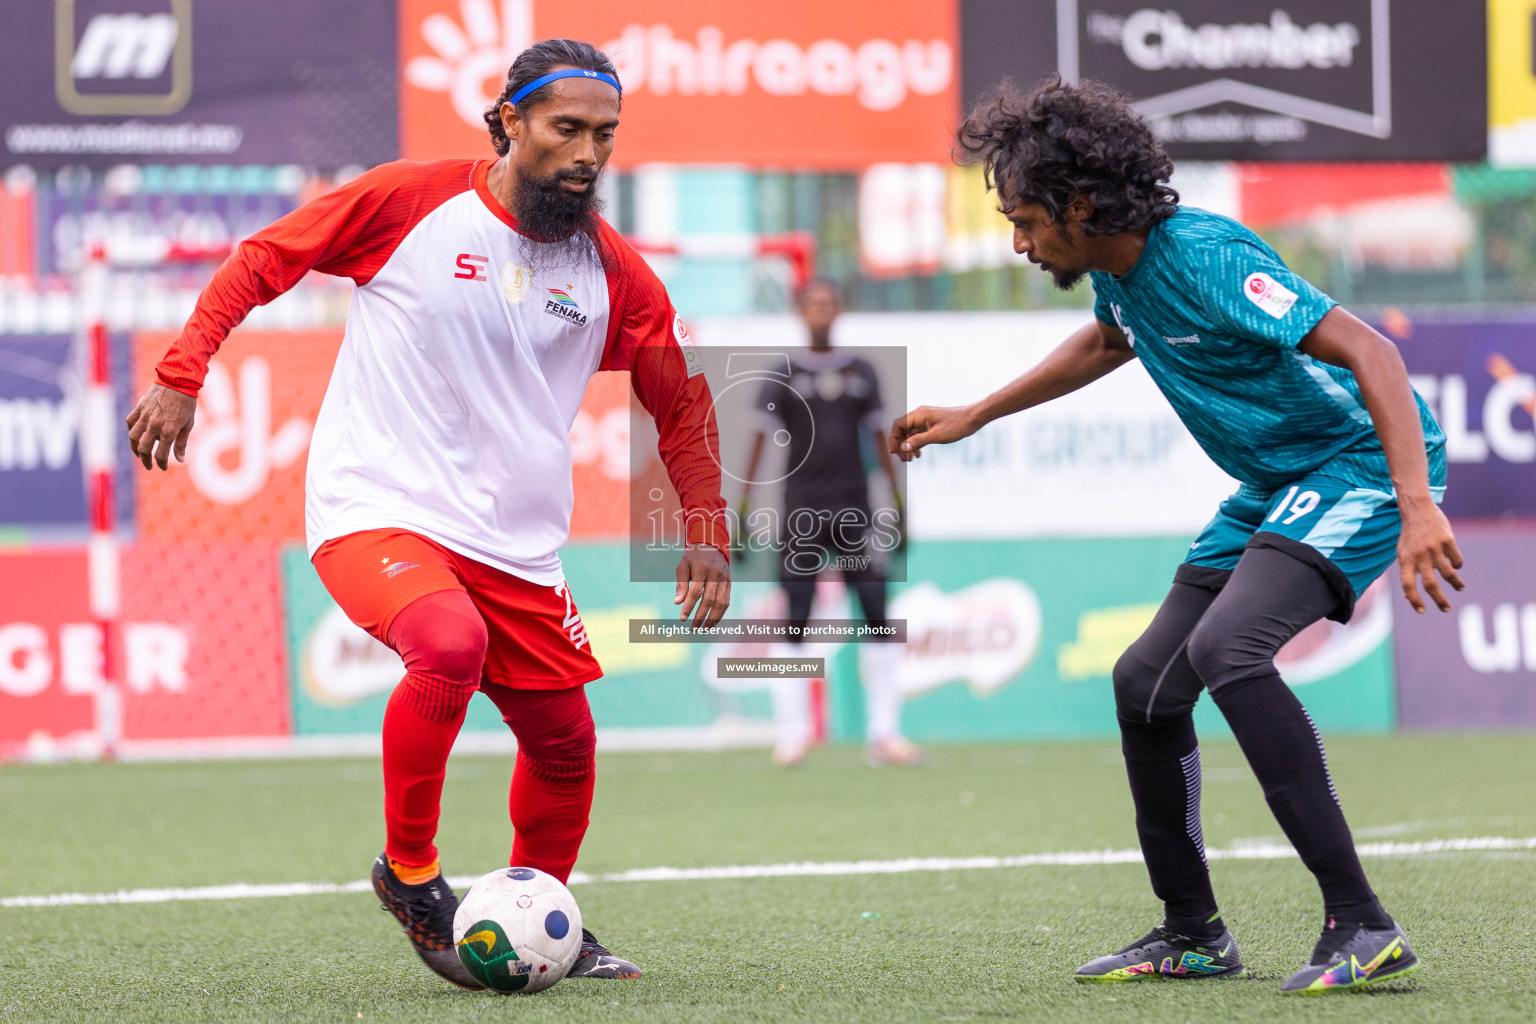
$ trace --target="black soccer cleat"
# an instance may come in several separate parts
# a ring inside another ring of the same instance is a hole
[[[436,974],[459,987],[471,990],[481,990],[485,987],[471,976],[461,963],[452,936],[453,919],[458,906],[457,898],[441,873],[425,883],[409,885],[399,880],[389,865],[387,857],[382,853],[374,862],[371,875],[373,887],[383,909],[392,913],[404,929],[412,947],[423,962]]]
[[[1203,942],[1173,932],[1160,924],[1144,937],[1116,953],[1095,959],[1076,969],[1075,980],[1081,983],[1109,983],[1134,981],[1150,977],[1193,979],[1235,975],[1243,970],[1236,943],[1228,929],[1214,942]]]
[[[1395,925],[1387,929],[1372,929],[1359,925],[1338,925],[1331,919],[1321,935],[1308,966],[1293,974],[1281,986],[1282,993],[1310,994],[1356,990],[1382,982],[1403,977],[1418,968],[1419,962],[1401,929]]]
[[[597,940],[589,930],[583,927],[581,951],[565,977],[581,977],[627,979],[635,979],[641,976],[641,969],[633,963],[613,955]]]

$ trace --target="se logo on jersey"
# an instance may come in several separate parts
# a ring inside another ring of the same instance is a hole
[[[1295,303],[1298,297],[1296,293],[1288,289],[1263,272],[1255,272],[1245,279],[1243,289],[1247,298],[1266,313],[1276,319],[1281,319]]]
[[[483,281],[487,280],[485,272],[490,257],[465,253],[461,253],[457,257],[455,264],[456,270],[454,274],[455,279],[474,281]]]

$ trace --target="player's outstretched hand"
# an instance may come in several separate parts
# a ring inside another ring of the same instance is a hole
[[[919,457],[923,447],[929,444],[952,443],[970,435],[978,429],[971,407],[933,407],[923,406],[897,419],[893,425],[889,445],[889,452],[907,463]]]
[[[1448,521],[1438,507],[1431,504],[1411,513],[1404,509],[1398,551],[1402,590],[1416,612],[1422,613],[1427,609],[1418,589],[1418,581],[1422,578],[1423,589],[1442,612],[1449,612],[1452,606],[1440,588],[1436,572],[1457,591],[1464,590],[1464,583],[1455,570],[1462,568],[1463,560]]]
[[[130,449],[147,470],[157,464],[163,470],[168,469],[169,459],[173,451],[177,461],[184,461],[189,435],[194,422],[197,398],[154,383],[126,418]]]
[[[688,547],[678,565],[676,576],[677,581],[674,603],[682,605],[680,620],[688,620],[692,614],[694,628],[714,626],[728,609],[731,589],[730,568],[725,556],[715,547],[701,544]]]

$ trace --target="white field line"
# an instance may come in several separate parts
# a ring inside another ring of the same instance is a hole
[[[840,876],[1052,866],[1081,866],[1142,863],[1142,855],[1138,849],[1074,851],[1005,857],[925,858],[829,862],[814,862],[686,868],[659,867],[596,875],[574,872],[569,881],[570,885],[654,881],[695,881],[820,876]],[[366,880],[343,883],[234,884],[193,888],[139,889],[97,893],[67,893],[38,896],[19,896],[0,899],[1,908],[154,903],[370,892],[371,884]],[[1413,857],[1452,853],[1536,851],[1536,838],[1469,837],[1415,842],[1382,842],[1357,845],[1358,854],[1368,857]],[[1207,850],[1211,860],[1278,860],[1297,856],[1290,846],[1270,844]],[[477,876],[452,876],[449,884],[462,888],[473,882]]]

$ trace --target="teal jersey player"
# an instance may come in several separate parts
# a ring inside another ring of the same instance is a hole
[[[1397,347],[1291,271],[1262,240],[1234,220],[1181,205],[1168,184],[1173,165],[1143,118],[1111,86],[1053,78],[1026,92],[1006,83],[974,109],[959,129],[957,151],[982,168],[1014,230],[1014,248],[1067,290],[1092,274],[1096,317],[1019,378],[970,406],[915,409],[892,427],[891,451],[910,461],[928,444],[956,442],[995,419],[1059,398],[1138,358],[1209,457],[1241,483],[1195,540],[1150,625],[1113,666],[1114,702],[1143,857],[1164,917],[1146,936],[1076,969],[1079,983],[1123,983],[1158,977],[1190,981],[1238,974],[1245,968],[1218,908],[1206,861],[1200,813],[1200,754],[1191,712],[1207,692],[1232,729],[1279,825],[1319,884],[1325,924],[1309,962],[1281,984],[1281,992],[1340,992],[1402,978],[1420,963],[1404,932],[1383,907],[1362,868],[1312,720],[1275,668],[1274,656],[1297,632],[1325,617],[1348,621],[1358,595],[1396,561],[1406,599],[1423,612],[1420,586],[1443,612],[1451,609],[1439,579],[1460,590],[1461,555],[1437,502],[1445,487],[1444,435],[1412,388]]]
[[[1391,480],[1379,439],[1352,371],[1320,362],[1297,349],[1303,339],[1337,303],[1288,268],[1267,244],[1239,222],[1202,210],[1183,206],[1149,230],[1146,246],[1128,274],[1091,271],[1097,320],[1119,328],[1143,365],[1206,453],[1227,473],[1251,489],[1268,492],[1328,465],[1339,478],[1391,491]],[[1423,400],[1415,397],[1429,458],[1433,494],[1444,491],[1444,436]]]
[[[1205,452],[1243,487],[1227,501],[1190,550],[1189,563],[1231,570],[1249,543],[1276,543],[1261,533],[1290,538],[1324,559],[1342,599],[1332,617],[1347,619],[1355,598],[1396,559],[1398,510],[1385,454],[1353,371],[1320,361],[1299,350],[1302,341],[1337,303],[1288,268],[1261,238],[1234,220],[1194,208],[1181,207],[1150,228],[1141,254],[1126,274],[1091,271],[1097,320],[1117,329]],[[1444,436],[1423,399],[1413,395],[1424,441],[1432,500],[1439,500],[1445,488]],[[1267,522],[1275,501],[1289,492],[1291,500],[1274,522]]]

